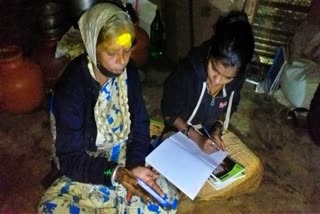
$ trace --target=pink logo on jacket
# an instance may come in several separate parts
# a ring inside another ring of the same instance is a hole
[[[227,107],[228,101],[224,101],[226,102],[221,102],[219,103],[219,107],[220,109],[225,107],[226,105]]]

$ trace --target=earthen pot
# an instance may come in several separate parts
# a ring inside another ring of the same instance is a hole
[[[16,46],[8,46],[0,48],[0,109],[6,111],[14,113],[25,113],[30,112],[40,105],[42,103],[44,96],[43,78],[42,73],[39,66],[33,62],[28,58],[23,56],[22,49]]]

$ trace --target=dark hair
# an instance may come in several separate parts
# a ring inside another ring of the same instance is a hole
[[[208,56],[222,61],[226,66],[236,66],[240,70],[250,62],[253,55],[254,49],[254,38],[252,28],[245,13],[240,11],[232,11],[227,14],[220,17],[214,27],[215,31],[211,39],[211,48]]]

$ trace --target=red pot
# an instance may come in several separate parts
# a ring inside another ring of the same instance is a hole
[[[43,79],[42,73],[39,66],[31,61],[31,60],[23,56],[22,49],[16,46],[7,46],[9,47],[0,48],[0,109],[3,110],[14,113],[24,113],[29,112],[33,110],[40,105],[43,100],[44,96]]]

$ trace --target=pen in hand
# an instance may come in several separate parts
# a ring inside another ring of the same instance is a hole
[[[205,133],[209,140],[210,139],[212,141],[212,145],[218,150],[222,150],[221,149],[220,147],[217,143],[211,136],[207,130],[203,125],[202,128],[203,129]]]

